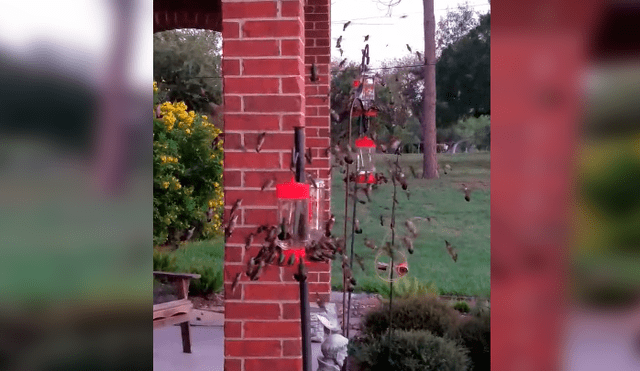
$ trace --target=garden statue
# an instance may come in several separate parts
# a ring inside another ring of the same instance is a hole
[[[312,335],[311,342],[321,343],[324,342],[325,338],[329,335],[340,330],[340,327],[337,321],[337,317],[335,304],[331,303],[326,303],[323,313],[311,313],[312,329]]]
[[[348,354],[347,352],[347,348],[349,340],[343,336],[338,334],[333,334],[328,336],[321,346],[322,356],[318,357],[318,367],[317,371],[340,371]]]

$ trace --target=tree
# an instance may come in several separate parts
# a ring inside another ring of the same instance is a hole
[[[447,14],[438,21],[437,29],[435,37],[436,41],[436,56],[439,58],[443,50],[448,46],[457,42],[469,33],[469,31],[478,26],[479,22],[478,19],[479,13],[473,10],[473,8],[467,3],[463,4],[458,4],[457,10],[447,10]]]
[[[462,38],[444,49],[436,65],[436,91],[439,103],[437,109],[438,122],[440,127],[446,127],[468,116],[490,115],[490,13],[481,16],[479,24]]]
[[[214,116],[218,107],[222,101],[221,56],[221,39],[219,33],[210,30],[188,29],[180,29],[154,33],[154,78],[158,83],[161,92],[165,91],[165,95],[161,99],[172,101],[184,101],[189,108],[199,113]]]
[[[424,109],[422,127],[423,125],[423,178],[430,179],[439,177],[436,155],[436,68],[435,70],[436,58],[435,29],[434,4],[434,0],[423,0],[424,10],[425,53],[424,70],[425,77],[424,82]]]

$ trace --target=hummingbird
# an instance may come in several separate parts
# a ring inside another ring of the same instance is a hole
[[[408,236],[404,236],[402,239],[402,241],[410,254],[413,254],[414,250],[413,244],[413,240]]]
[[[232,237],[231,236],[235,228],[236,223],[239,215],[235,214],[231,216],[228,224],[226,228],[225,229],[225,234],[226,238]]]
[[[418,51],[415,52],[418,58],[418,59],[422,60],[422,54]]]
[[[405,226],[406,226],[408,231],[410,232],[414,239],[415,238],[416,238],[418,234],[418,231],[414,223],[409,219],[408,218],[405,222]]]
[[[345,64],[347,60],[347,58],[344,59],[339,63],[339,67],[342,68]]]
[[[262,184],[261,191],[265,191],[265,189],[272,187],[275,181],[275,179],[274,178],[270,178],[272,179],[268,179],[263,185]]]
[[[384,220],[383,215],[380,215],[380,225],[383,226],[384,226]]]
[[[264,143],[266,135],[266,132],[262,132],[264,133],[259,134],[257,139],[256,152],[260,152]]]
[[[342,36],[343,35],[339,36],[338,40],[337,38],[336,48],[340,49],[341,47]]]
[[[343,49],[339,48],[341,49],[339,49],[340,53],[341,58],[343,55]]]
[[[377,247],[374,243],[374,242],[365,237],[364,240],[364,245],[372,250],[376,250],[377,248]]]
[[[449,242],[445,240],[446,248],[449,254],[456,263],[457,261],[458,256],[457,251]]]
[[[359,220],[356,217],[355,222],[355,233],[358,234],[362,234],[362,229],[361,229]]]
[[[308,172],[306,172],[307,177],[311,183],[314,188],[317,189],[318,189],[318,186],[316,182],[314,177]]]
[[[319,294],[320,293],[316,292],[316,302],[320,308],[325,309],[326,307],[326,303]]]
[[[346,30],[349,25],[350,25],[351,21],[346,21],[348,22],[344,23],[343,28],[343,32]]]
[[[363,272],[364,271],[365,271],[364,259],[360,256],[357,254],[355,254],[355,257],[356,261],[361,268]]]
[[[220,141],[224,140],[224,133],[220,133],[214,138],[211,144],[211,148],[213,148],[215,149]]]
[[[470,201],[470,194],[471,192],[468,187],[464,184],[461,185],[464,187],[465,200],[468,202]]]
[[[233,294],[234,293],[240,278],[242,274],[242,272],[237,272],[235,276],[231,286],[231,290]]]
[[[234,214],[235,214],[238,208],[241,204],[243,200],[242,198],[238,199],[237,199],[232,207],[230,212],[230,216]]]
[[[313,160],[311,148],[309,147],[306,152],[305,155],[306,161],[307,159],[307,164],[311,165]]]
[[[310,79],[312,82],[316,82],[319,81],[318,73],[317,71],[317,67],[314,62],[311,67]]]
[[[331,231],[335,223],[335,215],[333,214],[332,213],[330,217],[325,224],[325,235],[326,237],[330,237],[331,235]]]
[[[409,52],[411,53],[412,51],[411,46],[410,48],[409,44],[406,44],[406,46]]]
[[[418,178],[416,171],[414,167],[415,166],[410,165],[409,167],[411,172],[414,177],[414,178]]]
[[[298,266],[298,270],[297,274],[294,274],[294,277],[296,280],[301,282],[305,280],[307,276],[307,270],[304,260],[300,259],[299,265]]]
[[[193,236],[195,230],[195,226],[190,227],[192,228],[187,229],[181,239],[183,241],[189,241]]]
[[[207,221],[207,222],[211,222],[213,214],[214,214],[214,210],[213,208],[209,208],[206,213]]]
[[[367,36],[364,36],[364,42],[368,41],[369,37],[369,35],[365,35]]]
[[[247,236],[245,240],[245,249],[248,249],[252,243],[256,233],[252,232],[247,235]]]

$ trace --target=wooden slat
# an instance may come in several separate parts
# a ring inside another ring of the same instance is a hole
[[[153,328],[156,329],[177,324],[190,321],[192,319],[192,315],[190,314],[181,314],[176,316],[160,319],[154,320],[153,323]]]
[[[162,318],[166,318],[182,313],[189,313],[192,311],[193,307],[192,303],[187,300],[180,300],[182,301],[163,303],[158,305],[169,304],[174,304],[174,305],[162,307],[163,308],[154,308],[153,315],[153,319]],[[176,306],[175,303],[179,303]]]
[[[174,273],[157,271],[153,271],[154,276],[163,276],[171,278],[182,278],[199,279],[201,276],[199,274],[181,273]]]

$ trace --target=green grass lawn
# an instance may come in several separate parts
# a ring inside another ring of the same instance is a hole
[[[469,154],[438,154],[438,160],[442,170],[449,163],[453,170],[446,175],[441,170],[439,179],[428,180],[414,178],[409,169],[410,164],[421,174],[422,156],[417,154],[406,154],[399,157],[408,179],[410,199],[398,185],[398,204],[396,208],[396,244],[401,245],[399,238],[407,233],[403,223],[409,216],[435,217],[430,223],[419,221],[415,223],[419,230],[419,236],[414,242],[415,252],[411,255],[403,248],[408,260],[409,272],[405,279],[413,280],[413,276],[425,284],[435,284],[441,294],[490,296],[490,155],[487,151]],[[354,275],[358,283],[356,290],[376,291],[381,292],[388,286],[374,272],[374,262],[377,251],[372,251],[363,244],[364,237],[375,241],[378,247],[391,238],[389,223],[392,205],[393,185],[390,181],[375,190],[370,203],[357,205],[357,215],[364,233],[355,236],[354,251],[364,259],[365,272],[355,263]],[[344,175],[334,168],[332,187],[332,212],[337,216],[333,235],[343,235],[344,224]],[[333,261],[332,276],[332,287],[342,289],[341,260]],[[388,174],[387,158],[395,160],[395,156],[378,154],[376,168]],[[458,249],[457,263],[452,260],[445,248],[445,239]],[[465,201],[461,182],[473,187],[470,203]],[[384,216],[385,227],[380,225],[380,215]],[[354,205],[351,201],[349,207],[349,215]],[[350,237],[346,242],[349,249],[351,242]]]
[[[215,239],[204,241],[193,242],[183,246],[174,252],[176,259],[176,264],[180,272],[188,272],[191,267],[199,265],[208,266],[213,266],[218,270],[222,270],[224,255],[224,239],[222,236]]]

